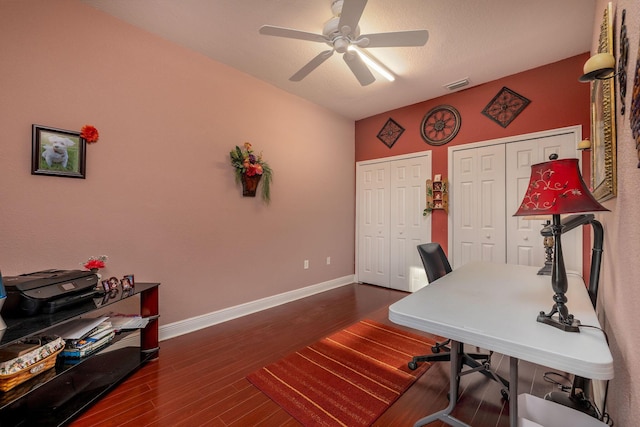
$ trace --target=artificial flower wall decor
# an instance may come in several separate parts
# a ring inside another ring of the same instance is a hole
[[[87,143],[94,143],[98,141],[99,137],[99,133],[97,129],[92,125],[84,125],[81,129],[80,137],[84,139]]]
[[[252,146],[249,142],[245,142],[242,148],[237,146],[230,153],[231,164],[235,170],[236,182],[241,182],[243,187],[243,197],[255,197],[256,191],[259,184],[262,178],[262,187],[261,194],[264,201],[268,204],[270,201],[270,189],[273,172],[267,162],[262,158],[262,154],[256,155],[253,150]]]

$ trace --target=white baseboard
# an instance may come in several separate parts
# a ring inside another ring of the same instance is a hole
[[[224,322],[293,301],[319,293],[350,284],[354,282],[354,274],[303,288],[268,297],[198,316],[161,326],[159,329],[159,340],[162,341]]]

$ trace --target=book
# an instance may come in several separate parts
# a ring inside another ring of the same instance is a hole
[[[47,333],[58,336],[66,340],[75,340],[84,338],[89,334],[99,325],[109,318],[103,315],[103,317],[93,318],[81,318],[75,319],[50,329]]]
[[[140,316],[136,314],[134,315],[118,314],[113,313],[109,315],[109,320],[113,326],[116,331],[125,330],[139,329],[144,328],[148,324],[149,320]]]
[[[95,328],[84,337],[80,339],[67,341],[66,347],[71,348],[81,348],[85,346],[98,340],[114,331],[114,329],[109,321],[105,321]]]
[[[98,351],[111,342],[115,336],[115,331],[111,330],[108,334],[97,339],[93,338],[86,338],[80,343],[70,346],[65,346],[65,349],[60,353],[60,357],[65,358],[79,359],[90,355]]]

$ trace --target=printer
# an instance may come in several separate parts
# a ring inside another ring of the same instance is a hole
[[[30,316],[40,313],[54,313],[66,307],[87,301],[95,296],[99,292],[96,287],[98,283],[98,276],[90,271],[74,270],[58,270],[52,269],[25,274],[17,276],[4,277],[4,285],[7,297],[1,312],[6,317],[17,317]]]

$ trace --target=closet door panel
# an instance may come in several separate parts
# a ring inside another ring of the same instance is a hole
[[[390,265],[390,276],[389,287],[406,291],[415,291],[426,284],[426,276],[416,248],[417,245],[429,241],[428,219],[422,215],[426,202],[426,180],[430,177],[429,162],[426,156],[394,161],[390,162],[391,185],[390,236],[391,240]]]
[[[524,219],[527,217],[513,217],[525,193],[529,183],[531,171],[531,165],[548,161],[551,154],[557,154],[559,158],[571,158],[576,157],[575,136],[571,133],[557,135],[514,142],[506,145],[507,161],[507,177],[506,190],[508,199],[507,210],[507,263],[525,265],[543,266],[545,259],[545,253],[543,249],[543,238],[539,233],[546,219]],[[582,272],[582,234],[579,230],[575,230],[562,236],[564,259],[567,270]]]
[[[481,260],[491,262],[505,262],[505,231],[504,208],[505,204],[504,191],[504,147],[499,144],[467,150],[460,150],[453,153],[454,176],[452,194],[453,206],[453,244],[452,253],[453,267],[457,268],[470,261]]]
[[[453,267],[463,265],[468,262],[479,258],[479,252],[476,244],[477,212],[476,208],[478,191],[476,190],[477,184],[475,177],[476,169],[476,152],[470,151],[455,151],[453,158],[455,172],[454,187],[450,196],[453,207],[454,237],[454,245],[450,250],[453,254],[449,259],[455,259]]]
[[[479,154],[480,162],[480,192],[478,200],[479,206],[478,210],[481,214],[480,234],[479,239],[481,243],[481,260],[489,262],[505,262],[505,244],[506,238],[504,213],[505,205],[504,183],[505,179],[505,159],[504,148],[499,146],[489,146],[480,150]]]
[[[388,162],[363,166],[358,169],[359,197],[359,213],[358,260],[359,269],[358,276],[360,281],[367,283],[384,286],[388,286],[389,278],[389,190],[390,180]]]

